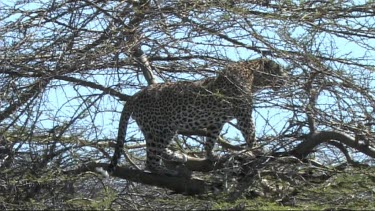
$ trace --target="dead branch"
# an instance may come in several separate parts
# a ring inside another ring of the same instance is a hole
[[[103,91],[103,93],[104,93],[117,97],[121,100],[123,101],[127,101],[131,96],[124,94],[121,93],[114,89],[107,87],[105,87],[97,83],[92,82],[67,76],[54,76],[54,78],[65,81],[71,82],[77,84],[75,85],[80,85]]]
[[[344,133],[336,131],[319,131],[321,132],[316,132],[307,138],[307,140],[298,145],[291,153],[293,155],[299,158],[304,158],[318,145],[322,143],[332,141],[330,140],[335,140],[339,142],[357,150],[373,158],[375,158],[375,152],[374,148],[371,147],[366,145],[357,143],[354,138]]]
[[[18,108],[22,106],[30,100],[30,99],[43,92],[44,88],[45,89],[49,82],[49,79],[45,79],[43,78],[31,85],[30,89],[20,94],[18,101],[17,101],[14,103],[10,104],[10,106],[5,109],[1,112],[0,113],[0,122],[7,118],[12,114],[17,111]]]
[[[172,190],[177,193],[182,193],[190,195],[199,194],[204,193],[213,188],[214,188],[213,184],[210,184],[201,179],[195,178],[191,178],[175,177],[164,175],[160,175],[140,170],[137,170],[124,167],[117,167],[111,176],[116,177],[134,182],[165,188]],[[82,166],[79,168],[72,171],[68,171],[64,173],[71,174],[78,174],[89,171],[93,172],[97,172],[96,168],[101,168],[106,169],[109,164],[103,163],[89,163],[89,164]]]
[[[148,85],[155,84],[156,82],[155,77],[153,74],[151,65],[148,58],[145,54],[141,48],[141,42],[140,40],[142,36],[142,33],[138,30],[137,29],[142,22],[145,18],[145,12],[142,10],[147,10],[150,2],[145,1],[141,1],[142,3],[141,5],[137,3],[133,3],[134,11],[135,9],[135,14],[134,18],[130,21],[129,25],[130,29],[128,34],[127,35],[127,40],[132,46],[130,49],[131,54],[137,59],[135,59],[139,64],[139,65],[148,84]]]

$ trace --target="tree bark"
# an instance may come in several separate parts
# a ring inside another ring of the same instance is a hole
[[[293,155],[299,158],[304,158],[318,145],[325,142],[330,142],[328,141],[334,140],[338,141],[367,155],[373,158],[375,157],[375,152],[374,148],[371,147],[366,145],[357,143],[354,138],[344,133],[336,131],[319,131],[321,132],[316,132],[311,135],[308,139],[297,146],[291,153]]]
[[[189,195],[202,194],[213,188],[215,188],[215,184],[210,184],[201,179],[195,178],[174,177],[166,175],[161,175],[143,171],[122,167],[117,167],[111,176],[116,177],[134,182],[170,189],[176,193],[181,193]],[[70,174],[78,174],[84,172],[90,171],[95,172],[101,172],[104,170],[98,170],[98,168],[106,169],[109,164],[103,163],[90,163],[75,170],[71,171],[64,172]]]

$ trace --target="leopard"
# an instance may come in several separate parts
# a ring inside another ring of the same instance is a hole
[[[121,113],[118,130],[117,141],[114,154],[108,168],[109,173],[113,172],[118,165],[118,161],[123,153],[127,127],[130,117],[136,122],[146,141],[146,158],[145,169],[158,174],[166,174],[175,176],[179,173],[162,165],[162,160],[171,160],[183,163],[187,161],[186,157],[174,152],[168,148],[174,137],[182,131],[191,131],[204,129],[207,135],[204,147],[207,159],[214,159],[213,148],[225,123],[237,119],[237,127],[242,134],[249,148],[253,147],[256,140],[254,124],[252,119],[253,101],[253,93],[263,89],[271,88],[277,91],[286,83],[287,75],[283,67],[273,60],[262,58],[240,61],[228,63],[216,76],[194,81],[182,81],[152,84],[136,93],[127,101]]]

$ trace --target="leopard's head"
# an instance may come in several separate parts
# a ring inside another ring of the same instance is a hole
[[[284,86],[286,84],[288,77],[288,75],[284,69],[279,64],[272,60],[266,59],[256,59],[258,60],[253,60],[253,66],[248,68],[253,68],[254,74],[253,88],[255,91],[261,89],[272,88],[273,90],[277,90]]]

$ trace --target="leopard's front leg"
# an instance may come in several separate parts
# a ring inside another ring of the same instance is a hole
[[[250,108],[245,108],[241,109],[237,109],[236,114],[237,124],[238,128],[241,132],[247,144],[247,145],[250,149],[255,147],[256,143],[255,131],[255,127],[252,118],[252,109]]]

